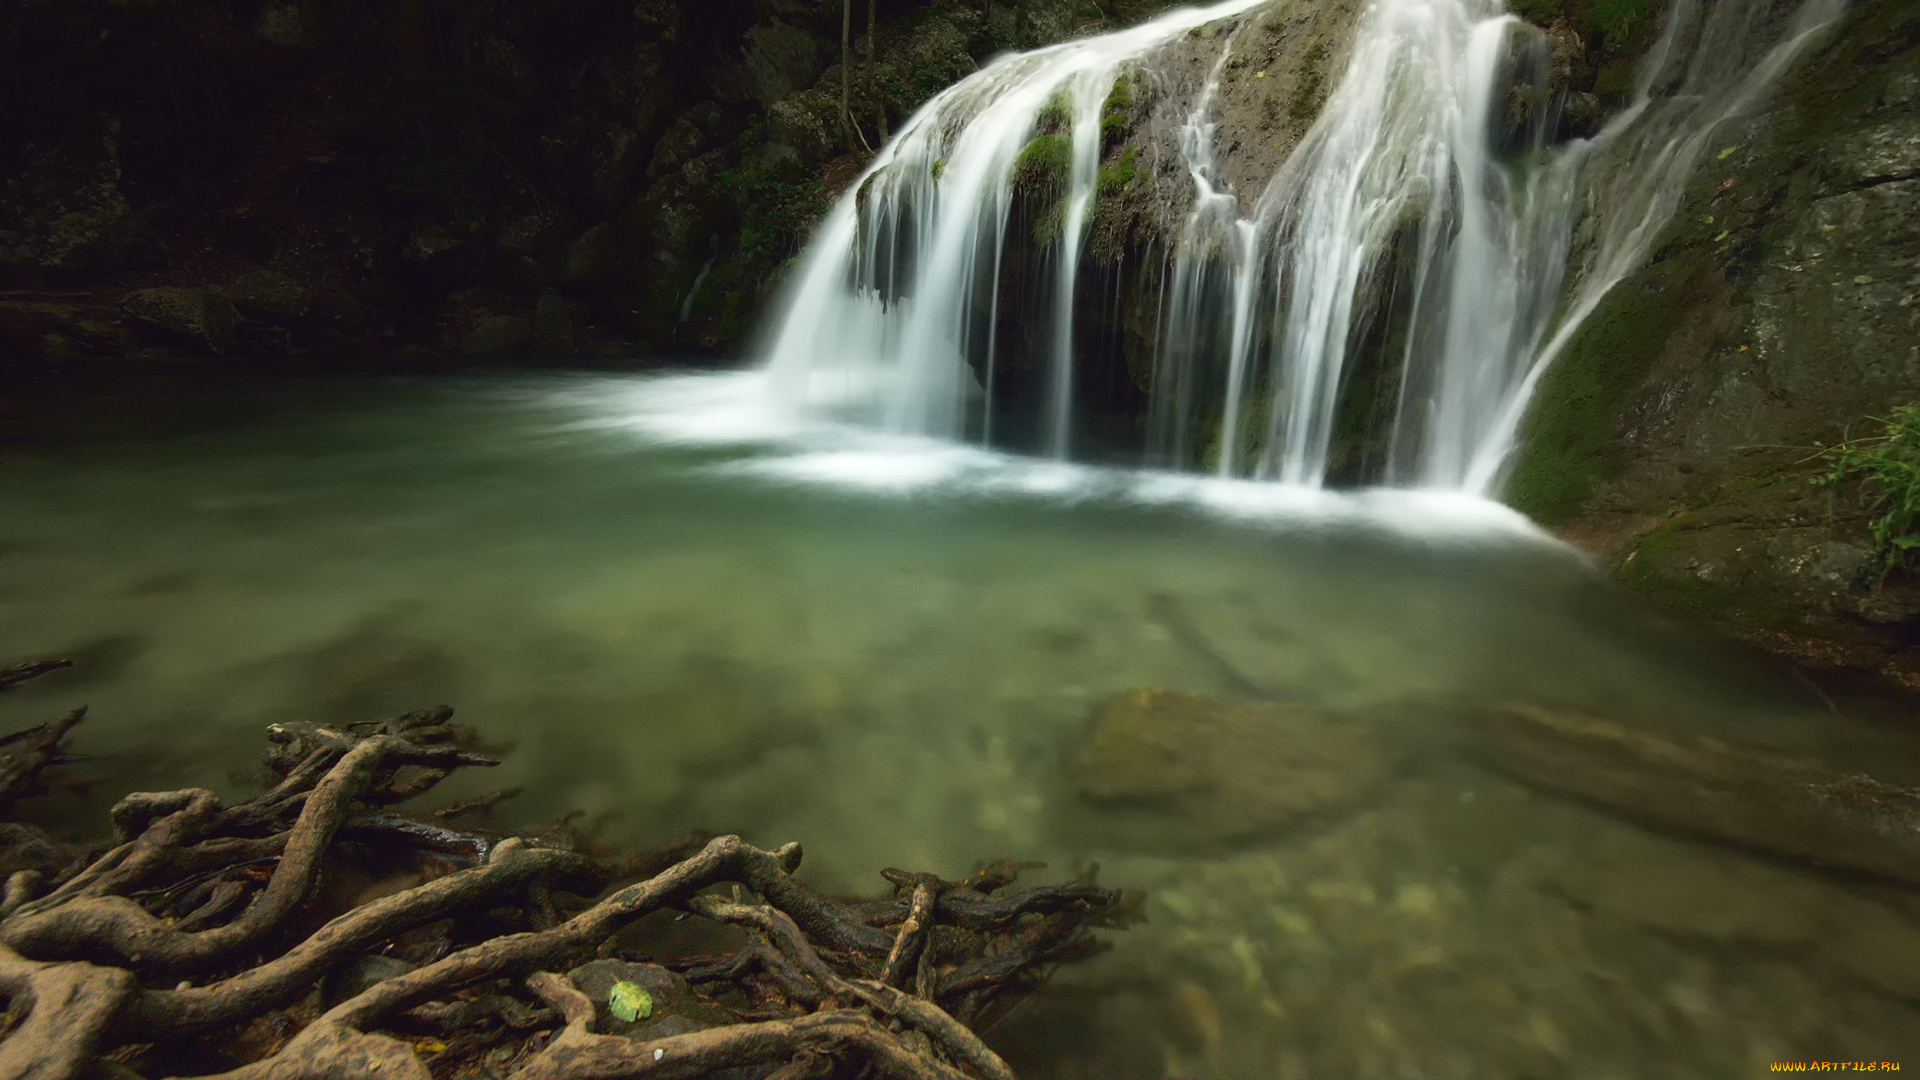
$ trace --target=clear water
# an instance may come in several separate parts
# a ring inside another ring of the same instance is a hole
[[[757,374],[489,378],[141,389],[111,400],[13,407],[0,475],[0,660],[71,652],[84,667],[0,700],[0,727],[19,728],[81,701],[94,709],[79,738],[96,802],[52,801],[69,825],[129,789],[196,784],[239,791],[271,720],[361,720],[445,701],[511,754],[460,790],[527,784],[509,817],[533,824],[578,807],[605,840],[634,845],[703,827],[807,845],[806,875],[826,888],[870,891],[887,864],[956,874],[993,855],[1047,861],[1056,873],[1097,860],[1103,882],[1149,889],[1148,918],[995,1033],[1029,1076],[1742,1077],[1782,1057],[1888,1058],[1920,1046],[1920,931],[1911,897],[1650,834],[1499,778],[1449,750],[1459,714],[1484,701],[1523,699],[1818,753],[1889,776],[1920,761],[1895,727],[1829,707],[1799,681],[1665,626],[1610,589],[1585,562],[1494,503],[1408,492],[1337,494],[1192,476],[1106,471],[820,426],[779,428]],[[1140,686],[1331,708],[1375,727],[1397,764],[1384,787],[1301,828],[1229,843],[1081,800],[1063,767],[1097,702]]]

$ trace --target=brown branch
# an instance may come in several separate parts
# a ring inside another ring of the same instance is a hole
[[[328,1012],[320,1020],[340,1027],[363,1028],[391,1014],[481,982],[520,977],[545,968],[566,967],[593,954],[601,942],[626,925],[653,910],[678,905],[709,884],[728,879],[784,877],[799,861],[799,845],[790,844],[773,853],[751,847],[734,835],[713,839],[700,853],[643,882],[621,889],[559,926],[547,930],[498,937],[372,987]]]
[[[907,919],[900,926],[894,945],[887,958],[880,982],[889,985],[899,985],[909,968],[918,958],[926,936],[933,924],[937,880],[931,875],[924,875],[914,885]]]
[[[594,893],[604,880],[582,855],[550,849],[530,849],[518,842],[502,842],[488,865],[451,874],[358,907],[331,921],[286,954],[220,982],[201,987],[141,990],[128,1004],[120,1021],[129,1040],[158,1039],[208,1029],[254,1016],[295,999],[337,963],[408,930],[480,903],[495,904],[534,881],[548,881],[568,891]]]
[[[53,671],[73,667],[73,661],[64,659],[29,662],[0,669],[0,691],[4,691],[32,679]]]
[[[928,1036],[933,1044],[990,1080],[1014,1080],[1014,1075],[1003,1060],[960,1023],[933,1004],[913,997],[879,982],[846,980],[831,970],[810,945],[793,920],[775,906],[741,904],[710,895],[693,899],[689,907],[713,919],[752,926],[766,934],[781,952],[830,995],[843,1001],[861,1000],[872,1007],[915,1026]]]
[[[286,844],[285,851],[267,884],[234,922],[201,932],[179,932],[123,896],[91,896],[74,899],[54,908],[17,914],[0,923],[0,942],[28,957],[108,956],[155,979],[188,976],[218,965],[274,929],[307,893],[320,859],[355,799],[369,791],[379,771],[410,763],[428,765],[471,763],[471,756],[451,747],[420,747],[392,734],[365,739],[340,759],[308,796]],[[147,829],[169,829],[177,815],[193,814],[203,805],[195,796],[188,806]]]
[[[0,812],[10,808],[12,803],[36,790],[44,769],[63,760],[61,744],[68,731],[84,719],[87,709],[82,705],[59,718],[10,735],[0,740],[0,745],[24,744],[0,753]],[[0,679],[4,679],[8,672],[0,672]],[[65,666],[65,662],[57,662],[58,666]]]

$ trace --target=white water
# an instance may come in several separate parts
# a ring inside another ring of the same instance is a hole
[[[1063,460],[1075,450],[1075,309],[1085,234],[1098,188],[1103,103],[1124,70],[1151,69],[1155,53],[1193,27],[1227,21],[1209,78],[1194,97],[1178,142],[1195,193],[1167,271],[1146,449],[1149,463],[1319,487],[1336,466],[1373,481],[1486,495],[1496,490],[1537,380],[1606,291],[1642,262],[1716,130],[1748,108],[1843,3],[1809,0],[1781,40],[1766,41],[1765,0],[1672,0],[1665,32],[1644,65],[1634,103],[1592,139],[1546,145],[1557,103],[1536,92],[1528,146],[1504,145],[1499,123],[1516,80],[1545,91],[1546,39],[1487,0],[1376,0],[1359,17],[1347,66],[1313,126],[1250,207],[1219,179],[1214,138],[1222,75],[1249,15],[1280,0],[1232,0],[1210,8],[1182,10],[1129,30],[999,59],[923,107],[828,216],[800,265],[769,354],[770,380],[786,406],[907,434],[995,443],[996,394],[1015,359],[1046,368],[1039,448]],[[1023,150],[1061,114],[1072,118],[1059,227],[1036,236],[1009,222]],[[1048,325],[1019,339],[1044,356],[1009,357],[1003,349],[1003,278],[1016,245],[1034,245],[1049,297],[1034,313]],[[1356,445],[1379,434],[1340,428],[1345,394],[1396,393],[1384,450]],[[1590,214],[1595,240],[1572,259],[1574,225]],[[1362,360],[1374,376],[1351,379]]]

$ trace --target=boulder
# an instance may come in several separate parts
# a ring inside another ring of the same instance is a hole
[[[231,345],[238,314],[233,304],[216,290],[193,287],[158,287],[136,290],[128,294],[123,303],[123,310],[137,321],[173,337],[189,339],[221,354]]]
[[[269,270],[254,270],[241,274],[230,283],[228,293],[236,307],[244,314],[263,317],[278,322],[292,322],[305,317],[312,304],[312,290],[287,274]]]
[[[494,355],[519,351],[527,346],[533,335],[533,329],[528,320],[517,316],[495,315],[483,319],[462,339],[461,348],[467,355]]]
[[[1197,840],[1225,841],[1276,831],[1325,812],[1352,805],[1378,788],[1387,776],[1388,760],[1370,724],[1354,717],[1287,705],[1232,703],[1197,695],[1140,687],[1100,704],[1070,757],[1069,772],[1081,797],[1110,808],[1130,808],[1178,823],[1180,834]]]
[[[822,69],[818,39],[809,32],[776,19],[756,24],[746,32],[747,43],[743,65],[749,77],[753,94],[761,103],[770,105],[812,85]]]

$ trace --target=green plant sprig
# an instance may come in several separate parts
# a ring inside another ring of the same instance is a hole
[[[1871,515],[1868,527],[1873,540],[1873,551],[1866,569],[1882,578],[1893,569],[1913,566],[1920,551],[1920,403],[1895,408],[1887,418],[1869,418],[1882,425],[1880,434],[1845,440],[1820,451],[1827,468],[1819,480],[1832,487],[1857,478],[1861,483],[1861,499]]]

